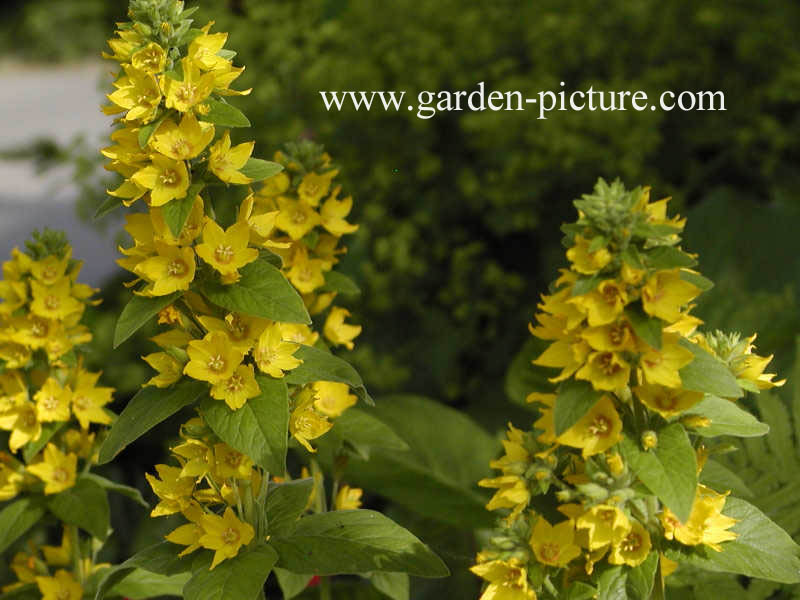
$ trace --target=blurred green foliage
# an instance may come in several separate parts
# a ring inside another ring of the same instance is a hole
[[[590,189],[598,176],[653,186],[653,197],[674,196],[673,208],[689,216],[684,248],[700,254],[700,270],[717,283],[697,308],[709,327],[759,331],[758,353],[773,354],[782,377],[793,360],[795,337],[800,330],[800,241],[797,237],[800,134],[800,4],[792,0],[676,2],[573,0],[471,2],[398,0],[377,5],[370,0],[233,0],[201,3],[196,21],[216,20],[215,31],[230,31],[228,46],[238,51],[237,64],[247,66],[239,87],[254,87],[252,95],[234,100],[250,117],[260,154],[265,155],[290,138],[311,137],[324,144],[343,168],[342,178],[355,200],[353,222],[362,223],[343,265],[364,292],[350,307],[365,329],[351,357],[373,392],[423,393],[458,406],[492,432],[510,418],[525,423],[505,399],[504,373],[528,336],[525,327],[539,297],[564,261],[558,225],[575,218],[571,200]],[[419,91],[472,90],[483,80],[487,90],[519,90],[530,97],[541,90],[578,89],[645,90],[652,99],[665,90],[723,90],[726,112],[551,112],[544,121],[534,112],[443,112],[428,120],[417,119],[415,111],[326,111],[319,90],[397,90],[413,101]],[[0,47],[28,58],[61,60],[96,54],[123,13],[124,0],[31,1],[4,3],[0,11]],[[136,344],[115,357],[114,376],[122,382],[141,380]],[[464,564],[474,545],[452,534],[436,548]],[[108,333],[121,304],[112,297],[93,317]],[[457,597],[469,597],[468,581],[459,583]],[[422,519],[419,531],[436,532]],[[111,346],[100,333],[98,349]],[[409,513],[408,523],[423,518]]]

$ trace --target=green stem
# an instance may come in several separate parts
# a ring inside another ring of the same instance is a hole
[[[79,534],[77,526],[69,526],[69,531],[72,548],[73,571],[81,586],[84,582],[83,563],[82,559]]]
[[[665,592],[664,579],[662,571],[662,565],[661,556],[659,556],[655,578],[653,591],[651,595],[651,600],[665,600]]]
[[[320,583],[319,587],[320,593],[320,600],[332,600],[332,596],[330,578],[326,576],[320,577]]]

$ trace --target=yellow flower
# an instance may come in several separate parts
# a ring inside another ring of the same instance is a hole
[[[71,248],[69,248],[62,259],[54,254],[38,261],[33,261],[30,265],[30,271],[35,279],[44,285],[49,286],[54,284],[60,280],[65,274],[71,258]]]
[[[45,383],[34,396],[36,403],[37,419],[41,422],[64,421],[68,421],[70,417],[70,410],[71,392],[69,388],[62,388],[56,380],[52,377],[47,379]]]
[[[224,231],[215,221],[208,219],[203,229],[203,242],[195,247],[196,253],[225,278],[238,277],[238,269],[257,259],[259,254],[257,249],[248,247],[250,231],[247,222],[238,221]]]
[[[490,468],[502,470],[504,474],[523,473],[530,463],[530,455],[524,444],[524,431],[515,428],[511,423],[508,423],[508,431],[505,438],[502,442],[505,452],[504,456],[496,460],[490,461]]]
[[[338,170],[333,170],[322,174],[318,174],[313,172],[305,174],[297,190],[298,197],[311,206],[315,207],[319,205],[319,201],[328,193],[333,178],[338,174]]]
[[[190,112],[197,104],[205,100],[212,93],[214,86],[214,75],[210,73],[203,74],[196,64],[187,58],[180,61],[184,78],[179,81],[167,75],[162,80],[162,84],[166,98],[166,108],[173,108],[182,113]]]
[[[643,385],[632,388],[636,395],[645,405],[659,413],[665,418],[669,419],[687,410],[702,400],[704,396],[703,393],[670,388],[665,387],[658,385]]]
[[[164,121],[154,134],[150,143],[154,149],[172,159],[180,161],[188,160],[200,154],[213,139],[215,130],[213,125],[209,123],[199,123],[193,113],[185,113],[179,125],[170,119]]]
[[[361,333],[362,327],[358,325],[345,324],[343,320],[351,314],[347,310],[340,307],[333,307],[328,315],[323,328],[323,334],[332,344],[345,346],[348,350],[352,350],[354,346],[353,340]]]
[[[40,547],[47,563],[52,566],[69,566],[72,558],[72,547],[70,535],[70,526],[64,525],[62,533],[62,540],[60,546],[51,546],[47,545]]]
[[[138,69],[131,65],[122,65],[126,75],[120,78],[112,84],[119,89],[106,97],[117,107],[111,112],[127,111],[125,119],[131,121],[139,120],[143,123],[147,123],[153,120],[157,113],[162,97],[161,91],[156,78],[153,74]]]
[[[292,436],[310,452],[317,452],[310,444],[309,440],[315,439],[321,436],[331,429],[333,425],[326,417],[317,413],[314,407],[315,396],[312,390],[305,388],[299,393],[296,405],[290,416],[289,429]]]
[[[210,393],[213,398],[224,401],[233,410],[237,410],[243,406],[248,399],[258,396],[261,393],[258,384],[255,379],[253,365],[239,365],[234,373],[226,380],[220,381],[213,385]]]
[[[589,248],[591,240],[586,239],[579,235],[575,235],[574,246],[568,249],[566,253],[567,258],[572,262],[572,268],[580,273],[590,275],[596,273],[608,264],[611,260],[611,255],[606,248],[600,248],[593,252],[589,252]]]
[[[53,577],[36,576],[36,583],[42,595],[42,600],[81,600],[83,597],[83,588],[74,578],[72,574],[62,569],[58,569]]]
[[[733,371],[737,378],[746,380],[752,382],[760,390],[783,386],[787,380],[772,381],[776,374],[763,373],[765,369],[774,356],[761,357],[752,353],[754,346],[752,343],[756,337],[755,333],[749,338],[747,338],[744,354],[732,361]]]
[[[718,552],[722,550],[720,543],[736,539],[737,534],[729,529],[739,521],[722,514],[727,494],[719,494],[704,485],[700,484],[697,489],[690,516],[686,523],[682,524],[668,508],[664,508],[661,519],[666,539],[674,539],[685,545],[695,545],[704,544]]]
[[[604,395],[581,419],[565,432],[558,436],[557,441],[562,444],[582,449],[582,457],[586,458],[605,451],[621,440],[622,423],[610,396]]]
[[[11,281],[5,280],[0,282],[0,315],[9,315],[25,304],[27,297],[27,287],[24,282]]]
[[[13,402],[11,407],[4,411],[0,411],[0,429],[12,431],[7,444],[13,453],[29,442],[38,440],[41,435],[41,424],[38,419],[35,404],[25,399],[19,398]]]
[[[287,341],[310,346],[315,344],[319,336],[319,334],[311,330],[307,325],[290,323],[281,323],[281,333],[283,341]]]
[[[694,356],[691,351],[679,345],[680,335],[672,333],[664,333],[662,339],[662,347],[660,351],[648,346],[641,356],[639,366],[642,371],[644,380],[650,384],[658,384],[675,388],[680,387],[681,381],[679,370],[693,360]]]
[[[293,241],[300,240],[316,226],[321,223],[321,217],[312,206],[301,200],[295,200],[281,195],[277,200],[280,211],[275,220],[275,226],[289,235]]]
[[[610,544],[613,545],[621,543],[631,531],[631,524],[626,515],[618,507],[607,505],[598,505],[591,508],[577,519],[576,525],[577,529],[586,531],[588,540],[587,544],[590,551],[602,548]]]
[[[210,149],[208,168],[223,182],[235,184],[247,184],[253,180],[240,172],[251,156],[255,142],[246,142],[231,148],[230,132],[226,130],[222,137]]]
[[[681,318],[681,308],[700,294],[701,290],[694,285],[681,279],[679,269],[675,269],[657,272],[649,278],[642,290],[642,304],[645,311],[652,316],[658,317],[671,324]]]
[[[161,464],[154,466],[161,480],[146,472],[145,477],[160,500],[151,513],[152,517],[174,514],[183,510],[190,505],[192,494],[195,484],[195,478],[183,476],[181,468]]]
[[[575,378],[589,381],[596,390],[613,391],[624,387],[628,384],[630,376],[630,367],[616,352],[594,352],[589,355],[588,362],[575,373]]]
[[[154,153],[151,157],[151,164],[135,172],[131,177],[131,181],[141,187],[150,190],[150,200],[149,205],[153,207],[159,207],[174,199],[185,197],[190,183],[190,178],[185,163],[181,160],[177,160]]]
[[[145,362],[157,371],[157,375],[148,380],[145,386],[154,386],[160,388],[166,388],[177,382],[183,374],[184,364],[166,352],[157,352],[141,357]]]
[[[223,69],[229,66],[229,62],[223,57],[218,55],[219,51],[222,50],[227,39],[228,34],[223,32],[212,34],[208,33],[211,24],[208,25],[202,29],[205,33],[194,38],[190,44],[187,54],[188,58],[202,69],[208,71]]]
[[[319,381],[312,384],[312,388],[315,394],[316,398],[314,406],[317,410],[326,416],[332,418],[338,417],[348,408],[356,403],[357,399],[355,395],[349,393],[349,387],[347,384],[327,381]]]
[[[628,301],[628,296],[625,290],[625,286],[613,280],[604,280],[596,288],[587,294],[573,297],[567,301],[575,306],[587,316],[588,324],[592,327],[602,326],[614,322],[622,312]]]
[[[13,498],[22,490],[23,476],[3,462],[2,457],[4,453],[0,453],[0,502],[4,502]]]
[[[228,381],[234,374],[237,368],[241,363],[244,355],[242,351],[231,346],[226,335],[220,332],[210,332],[201,340],[194,340],[188,344],[187,350],[190,360],[184,369],[184,373],[195,379],[208,382],[212,384],[216,384]]]
[[[34,281],[30,282],[33,300],[30,306],[31,313],[47,319],[62,320],[76,313],[81,313],[84,309],[84,305],[71,294],[71,280],[64,278],[50,286],[46,286]]]
[[[564,567],[581,553],[580,547],[574,543],[575,533],[575,528],[573,520],[566,520],[553,526],[541,516],[537,521],[532,533],[529,543],[538,561],[543,564],[558,567]]]
[[[323,203],[320,211],[321,223],[324,228],[336,237],[356,232],[359,226],[355,224],[348,223],[345,218],[349,213],[352,207],[352,197],[346,197],[340,201],[336,197],[340,188],[337,187],[336,191]]]
[[[612,323],[598,327],[591,327],[587,328],[581,332],[581,337],[586,340],[593,349],[601,351],[619,352],[636,350],[635,335],[630,324],[627,320],[622,319]]]
[[[223,443],[214,444],[214,452],[215,466],[213,474],[215,479],[220,480],[224,480],[229,478],[246,479],[250,479],[253,462],[249,457]]]
[[[646,529],[637,521],[632,521],[630,532],[619,542],[613,545],[607,562],[614,565],[620,565],[624,564],[633,567],[640,565],[648,556],[652,547],[650,536]]]
[[[309,259],[307,251],[304,246],[299,246],[293,256],[292,265],[287,274],[288,278],[297,290],[302,294],[307,294],[324,285],[325,281],[323,273],[324,262],[319,259]]]
[[[345,484],[340,487],[335,500],[335,510],[352,510],[360,508],[362,504],[361,499],[364,491],[359,488],[352,488]]]
[[[183,515],[191,522],[180,526],[165,536],[166,540],[172,543],[187,546],[178,556],[184,556],[193,552],[202,547],[199,540],[206,533],[201,524],[204,511],[198,504],[193,503],[183,510]]]
[[[44,494],[48,495],[61,492],[75,485],[77,464],[77,455],[72,453],[64,454],[52,443],[48,443],[43,452],[43,460],[27,467],[27,470],[45,482]]]
[[[231,507],[227,507],[222,517],[210,514],[204,514],[201,523],[205,533],[198,540],[204,548],[216,550],[209,570],[213,569],[222,561],[236,556],[243,545],[245,546],[251,542],[255,534],[253,527],[248,523],[240,521],[235,515]]]
[[[151,43],[131,55],[131,63],[133,67],[141,71],[152,74],[158,74],[164,71],[166,63],[166,54],[163,48],[153,41]]]
[[[188,290],[195,275],[196,263],[194,253],[191,247],[180,248],[157,242],[156,247],[158,254],[141,262],[134,268],[134,272],[151,284],[141,292],[142,295],[153,296],[164,296],[180,290]]]
[[[534,590],[530,588],[527,575],[527,570],[519,559],[511,559],[507,561],[497,560],[481,563],[472,567],[471,571],[489,583],[487,587],[481,596],[479,600],[536,600],[537,596]]]
[[[219,331],[225,333],[230,340],[231,344],[244,352],[249,351],[253,346],[261,334],[267,327],[270,323],[267,319],[231,313],[226,316],[224,320],[206,316],[199,317],[199,321],[209,332],[214,331]]]
[[[590,352],[590,346],[584,341],[578,340],[573,336],[566,339],[557,340],[548,347],[539,357],[532,361],[535,365],[562,369],[561,374],[548,380],[554,383],[567,379],[577,371],[584,363]]]
[[[303,362],[293,356],[300,345],[282,340],[281,325],[278,323],[273,323],[264,329],[258,339],[253,352],[253,357],[259,370],[274,377],[279,378],[284,376],[284,371],[292,370]]]
[[[83,430],[88,429],[90,423],[107,424],[111,422],[111,416],[102,408],[112,401],[113,388],[107,387],[95,387],[101,373],[91,373],[79,370],[76,376],[75,388],[72,397],[72,409]]]
[[[482,487],[494,488],[498,490],[486,506],[486,510],[508,509],[512,509],[510,514],[507,519],[509,523],[513,522],[527,506],[531,496],[526,481],[517,475],[502,475],[504,476],[493,478],[486,478],[479,481],[478,485]]]

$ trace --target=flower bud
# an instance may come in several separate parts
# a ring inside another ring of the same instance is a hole
[[[641,443],[643,449],[647,451],[657,447],[658,443],[658,437],[656,433],[652,430],[648,430],[643,432],[640,439]]]

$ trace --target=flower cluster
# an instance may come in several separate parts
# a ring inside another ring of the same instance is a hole
[[[691,268],[695,258],[678,248],[685,219],[667,217],[667,199],[650,202],[648,188],[628,191],[619,182],[609,185],[601,180],[593,193],[575,202],[579,212],[578,222],[563,227],[569,269],[563,269],[551,293],[542,296],[531,333],[548,345],[532,363],[559,371],[549,379],[556,389],[532,392],[527,401],[537,404],[540,416],[529,432],[509,426],[504,456],[490,464],[502,474],[479,484],[497,490],[486,508],[506,512],[505,524],[471,570],[488,582],[484,598],[534,599],[538,591],[582,580],[590,582],[597,563],[635,568],[670,542],[724,551],[724,542],[737,538],[731,528],[737,521],[723,514],[726,496],[697,484],[688,519],[680,520],[651,486],[641,460],[634,469],[628,458],[657,450],[661,430],[686,441],[689,456],[696,455],[688,478],[700,472],[710,451],[700,442],[688,445],[698,428],[708,427],[712,421],[697,406],[710,395],[725,395],[707,388],[688,368],[700,356],[732,380],[731,399],[742,394],[739,388],[757,391],[782,384],[763,372],[771,358],[752,354],[754,336],[742,341],[737,334],[702,334],[695,331],[702,322],[691,314],[692,302],[711,283]],[[676,565],[661,554],[661,573],[666,576]],[[554,578],[563,571],[565,579]]]

